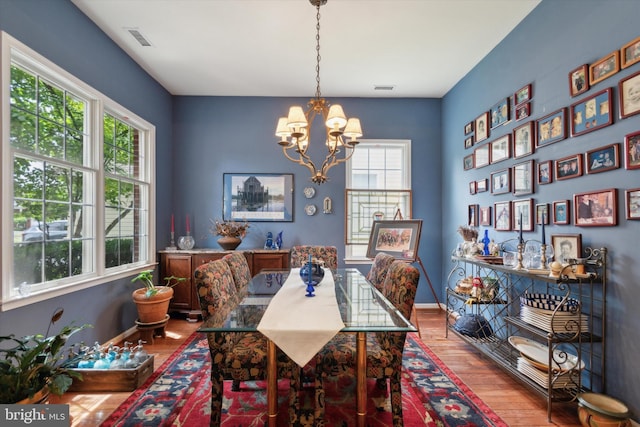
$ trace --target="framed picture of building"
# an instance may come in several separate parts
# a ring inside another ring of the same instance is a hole
[[[293,222],[293,174],[261,173],[223,173],[223,220],[228,221],[243,220],[250,221]]]

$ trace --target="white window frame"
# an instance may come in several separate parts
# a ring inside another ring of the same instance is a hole
[[[347,189],[360,190],[411,190],[411,140],[399,139],[362,139],[356,149],[357,150],[363,147],[388,146],[399,147],[403,148],[403,171],[402,178],[404,185],[399,188],[372,188],[354,187],[352,165],[352,159],[349,159],[345,164],[346,177],[345,182]],[[365,264],[373,262],[365,256],[354,255],[352,245],[345,244],[345,264]],[[345,205],[345,222],[348,217],[350,207]],[[345,242],[348,240],[345,237]],[[345,227],[345,233],[347,232]]]
[[[6,33],[2,31],[0,35],[0,108],[1,116],[0,153],[1,199],[0,222],[2,253],[0,260],[0,310],[6,311],[64,295],[101,284],[128,277],[140,271],[155,266],[155,126],[126,109]],[[94,249],[92,256],[93,272],[50,282],[52,287],[20,296],[13,282],[13,249],[13,211],[13,149],[10,145],[10,69],[14,60],[64,88],[81,96],[88,101],[86,120],[93,136],[85,145],[89,155],[88,165],[96,172],[93,189],[94,205],[93,227]],[[140,149],[148,161],[144,165],[143,178],[148,184],[148,193],[145,197],[148,211],[148,220],[143,225],[147,239],[147,253],[136,263],[105,269],[104,210],[104,176],[102,146],[102,120],[105,109],[111,114],[129,123],[140,131]]]

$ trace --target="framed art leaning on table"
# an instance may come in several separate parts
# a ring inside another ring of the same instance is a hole
[[[375,221],[374,220],[367,250],[367,257],[373,259],[380,252],[384,252],[389,254],[400,260],[415,262],[418,256],[418,250],[421,232],[422,220],[391,220],[389,221]]]

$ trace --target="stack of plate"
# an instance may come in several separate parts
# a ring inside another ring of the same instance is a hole
[[[533,380],[538,384],[546,389],[549,389],[548,380],[548,373],[536,368],[527,361],[529,360],[523,357],[519,357],[517,361],[517,370]],[[559,388],[565,389],[566,388],[576,388],[576,384],[571,381],[570,372],[562,372],[553,383],[552,388],[556,389]]]
[[[569,298],[565,300],[562,296],[546,294],[527,294],[520,296],[521,305],[520,316],[522,320],[547,332],[562,333],[576,333],[582,331],[588,331],[588,316],[571,310],[576,310],[579,306],[579,302],[573,298]]]

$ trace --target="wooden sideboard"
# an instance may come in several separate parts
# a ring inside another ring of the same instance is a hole
[[[192,250],[165,250],[159,251],[160,279],[169,276],[184,277],[188,279],[174,287],[174,296],[170,304],[169,311],[185,313],[188,320],[193,321],[197,320],[201,314],[198,298],[194,284],[194,272],[197,267],[208,262],[219,259],[232,251],[208,249],[196,249]],[[247,259],[252,276],[264,269],[289,269],[290,249],[274,250],[252,249],[242,251]]]

